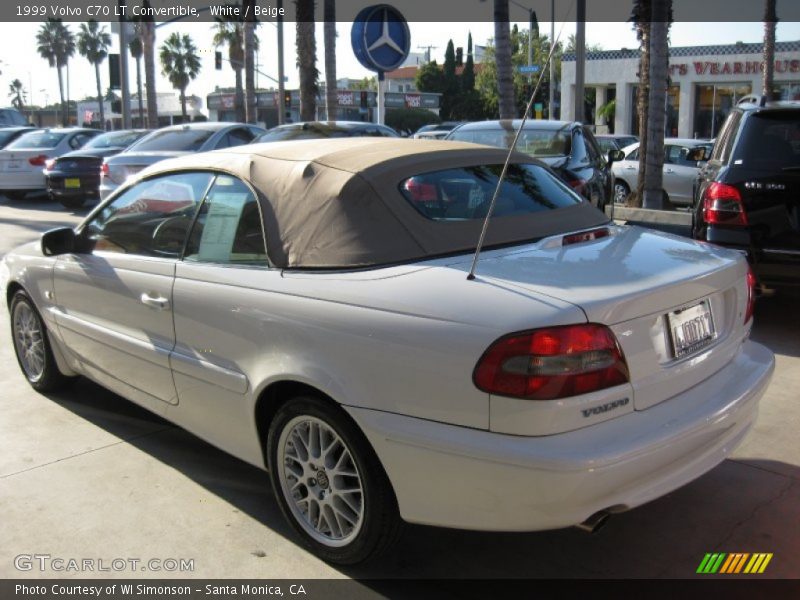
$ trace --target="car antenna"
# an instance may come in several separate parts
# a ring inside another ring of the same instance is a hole
[[[542,69],[536,85],[528,101],[519,127],[517,130],[504,164],[485,218],[472,263],[467,280],[474,280],[476,268],[492,214],[512,156],[516,147],[519,138],[526,122],[535,97],[539,89],[546,71],[551,61],[564,27],[565,20],[561,26],[559,33],[551,47],[550,52]],[[549,107],[551,111],[553,107]]]

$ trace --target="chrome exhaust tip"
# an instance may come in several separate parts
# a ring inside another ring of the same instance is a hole
[[[592,515],[584,521],[574,526],[577,528],[588,533],[595,533],[603,527],[611,515],[607,510],[601,510]]]

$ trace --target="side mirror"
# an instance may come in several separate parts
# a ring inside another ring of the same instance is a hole
[[[71,253],[78,253],[86,251],[85,244],[83,238],[75,232],[74,228],[66,227],[49,230],[41,235],[41,248],[44,255],[49,256],[56,256]]]
[[[624,160],[624,153],[620,150],[609,150],[608,155],[608,160],[609,164],[614,162],[618,162]]]

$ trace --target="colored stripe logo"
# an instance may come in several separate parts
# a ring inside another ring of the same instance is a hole
[[[764,573],[767,566],[773,557],[773,553],[706,553],[695,573],[702,574],[757,574]]]

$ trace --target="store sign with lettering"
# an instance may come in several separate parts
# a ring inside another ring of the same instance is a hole
[[[685,63],[669,64],[669,77],[686,76],[691,69],[695,75],[753,75],[760,74],[763,69],[763,61],[732,61],[726,62],[704,61],[695,61],[690,64]],[[775,73],[800,73],[800,60],[775,60]]]

